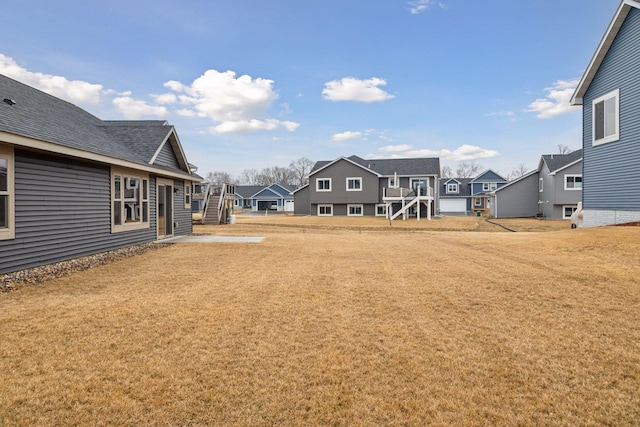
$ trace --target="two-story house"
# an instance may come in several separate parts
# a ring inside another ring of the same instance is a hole
[[[471,180],[469,183],[470,187],[470,192],[469,203],[467,207],[469,211],[477,215],[485,215],[490,213],[490,193],[507,184],[508,182],[504,177],[491,170],[487,170]]]
[[[439,212],[443,215],[483,215],[488,213],[490,209],[490,193],[506,184],[507,180],[492,170],[487,170],[473,178],[444,178],[440,179],[439,192]]]
[[[571,104],[582,106],[583,118],[583,181],[582,214],[584,226],[593,226],[640,221],[640,186],[637,181],[640,174],[640,56],[640,2],[633,0],[622,0],[596,51],[578,85],[571,99]]]
[[[582,197],[582,149],[566,154],[553,154],[541,156],[537,169],[513,181],[491,193],[491,216],[498,218],[529,217],[538,217],[550,219],[570,219]]]
[[[376,159],[368,160],[355,156],[337,158],[332,161],[320,161],[315,164],[309,175],[309,184],[296,190],[294,194],[295,213],[300,215],[329,216],[377,216],[392,217],[414,215],[421,217],[429,217],[435,213],[435,200],[437,200],[438,177],[440,172],[439,158],[385,159]]]

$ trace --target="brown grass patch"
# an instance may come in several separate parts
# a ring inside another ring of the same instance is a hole
[[[263,244],[179,244],[0,296],[0,425],[451,425],[480,426],[546,425],[551,426],[598,425],[634,426],[640,424],[640,266],[640,228],[606,228],[538,233],[445,232],[365,229],[281,227],[243,221],[236,226],[198,227],[197,232],[266,235]]]

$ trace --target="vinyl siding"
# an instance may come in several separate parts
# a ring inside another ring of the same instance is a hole
[[[345,160],[340,160],[332,165],[314,174],[310,178],[310,203],[317,204],[379,203],[378,190],[379,192],[378,184],[379,178],[370,172]],[[346,191],[346,179],[349,177],[362,177],[362,191]],[[331,178],[331,191],[327,192],[320,192],[316,191],[316,185],[317,179]],[[333,215],[343,215],[335,210]],[[346,206],[344,215],[346,215]]]
[[[310,206],[310,186],[305,187],[307,188],[302,188],[294,193],[294,215],[311,215]]]
[[[16,239],[0,241],[0,274],[88,255],[127,246],[156,240],[155,178],[150,175],[150,228],[115,233],[111,233],[110,166],[60,157],[15,150],[15,209]],[[185,234],[191,231],[190,213],[184,209],[184,201],[182,197],[176,203],[174,211],[175,219],[180,223],[175,234]],[[184,184],[178,183],[181,189]]]
[[[170,141],[166,141],[157,156],[154,162],[154,165],[180,169],[180,167],[174,152],[171,145]]]
[[[629,14],[585,95],[583,105],[583,145],[584,149],[583,170],[583,206],[585,210],[640,210],[640,187],[637,182],[640,171],[640,90],[640,10],[632,8]],[[596,146],[592,146],[592,100],[616,89],[620,89],[620,140]]]
[[[533,174],[519,181],[514,183],[495,193],[495,199],[491,208],[492,214],[498,218],[522,218],[535,216],[538,210],[538,203],[539,198],[538,185],[539,173],[533,173]]]

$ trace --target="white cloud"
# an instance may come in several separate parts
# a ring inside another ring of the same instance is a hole
[[[175,94],[169,93],[165,93],[167,94],[155,95],[151,95],[152,98],[159,104],[165,105],[166,104],[172,104],[177,102],[177,98]]]
[[[530,112],[537,113],[537,117],[541,119],[545,119],[554,117],[574,111],[579,111],[570,105],[570,99],[580,80],[569,80],[571,81],[558,80],[550,87],[544,88],[547,93],[547,97],[542,99],[538,99],[530,104],[525,111]]]
[[[412,149],[412,145],[403,144],[401,145],[391,145],[383,147],[382,146],[379,150],[383,152],[404,152],[408,151]]]
[[[454,150],[443,149],[441,150],[419,149],[415,150],[409,145],[402,145],[382,147],[380,150],[386,153],[395,153],[390,158],[407,158],[430,157],[438,157],[445,160],[454,161],[467,161],[479,159],[496,157],[500,155],[498,151],[485,149],[477,146],[469,145],[465,144]],[[371,154],[366,158],[382,158],[383,156],[376,154]],[[407,148],[405,151],[400,148]]]
[[[348,77],[340,80],[331,81],[325,84],[325,88],[322,92],[323,98],[332,101],[352,101],[369,103],[385,101],[395,97],[379,88],[387,84],[386,80],[378,78],[373,78],[365,80],[355,79],[357,78]]]
[[[187,117],[206,117],[218,124],[211,128],[212,133],[240,133],[277,130],[282,127],[290,131],[296,130],[299,124],[294,122],[263,118],[279,95],[273,90],[273,80],[258,78],[254,79],[246,74],[236,78],[236,73],[232,71],[220,72],[216,70],[207,70],[204,74],[195,80],[189,86],[177,81],[168,81],[163,86],[176,93],[174,102],[182,104],[184,108],[178,110],[178,114]],[[285,104],[284,113],[289,113],[288,105]],[[170,100],[167,96],[163,100]]]
[[[438,3],[434,0],[416,0],[409,2],[409,9],[412,14],[420,14],[430,9],[437,4],[439,8],[446,11],[447,7],[445,3],[439,2]]]
[[[76,80],[69,80],[63,77],[47,74],[31,72],[20,66],[10,57],[0,54],[0,73],[23,83],[39,89],[47,93],[75,104],[90,105],[95,105],[99,104],[102,95],[106,93],[103,86],[98,84],[92,84],[84,81]]]
[[[167,116],[168,112],[166,108],[162,106],[158,106],[150,105],[140,100],[136,100],[130,97],[115,97],[113,103],[126,119],[133,120],[138,120],[144,117],[153,117],[162,118]]]
[[[362,132],[346,131],[341,133],[335,134],[332,136],[332,140],[338,142],[343,142],[360,138],[363,134]]]
[[[230,121],[226,121],[211,128],[211,132],[217,134],[240,133],[251,133],[263,131],[271,131],[276,130],[282,127],[291,132],[295,131],[299,125],[298,123],[287,121],[281,121],[274,119],[263,120],[251,119],[252,120]]]

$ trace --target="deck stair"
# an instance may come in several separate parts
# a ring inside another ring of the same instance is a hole
[[[202,219],[202,224],[226,224],[228,221],[228,214],[233,211],[235,196],[235,190],[233,184],[224,184],[220,185],[208,185],[206,191]]]
[[[383,201],[386,205],[387,218],[389,219],[390,223],[395,219],[402,215],[402,219],[407,220],[409,209],[414,206],[424,204],[427,206],[427,220],[431,221],[431,207],[434,200],[433,194],[433,188],[429,187],[425,188],[419,186],[415,189],[407,188],[384,188],[383,197]],[[393,212],[393,205],[397,203],[401,203],[401,207],[397,212]],[[420,208],[416,209],[417,215],[417,220],[420,220]]]

